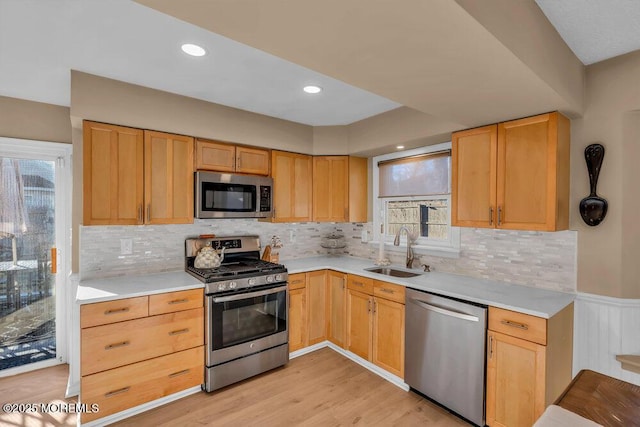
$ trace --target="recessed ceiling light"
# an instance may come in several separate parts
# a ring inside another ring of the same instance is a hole
[[[316,94],[322,91],[322,88],[318,86],[313,85],[310,85],[306,86],[302,89],[307,93],[312,94]]]
[[[401,150],[405,148],[405,146],[403,145],[399,145],[395,147],[399,150]]]
[[[193,44],[183,44],[181,47],[182,51],[189,55],[198,57],[200,56],[204,56],[206,53],[205,49],[200,46]]]

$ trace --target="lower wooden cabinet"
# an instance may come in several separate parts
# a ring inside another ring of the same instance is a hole
[[[289,322],[288,326],[289,332],[289,351],[293,352],[307,346],[307,321],[306,286],[305,273],[289,274]]]
[[[568,306],[549,320],[492,307],[489,308],[489,325],[487,349],[487,368],[486,421],[489,426],[503,426],[508,427],[531,426],[539,417],[548,405],[552,404],[570,382],[572,377],[572,364],[573,304]]]
[[[405,322],[404,287],[389,283],[352,275],[348,275],[347,306],[347,350],[375,364],[401,378],[404,378],[404,334]]]
[[[327,301],[327,275],[326,270],[322,270],[306,273],[307,301],[308,346],[325,341],[327,338],[327,325],[326,321]]]
[[[327,274],[327,339],[340,347],[345,348],[346,344],[346,290],[347,274],[329,270]]]
[[[81,334],[80,365],[81,376],[80,403],[89,405],[99,404],[99,412],[81,414],[81,422],[92,421],[177,392],[202,384],[204,379],[204,298],[202,289],[196,289],[83,305],[80,311]]]

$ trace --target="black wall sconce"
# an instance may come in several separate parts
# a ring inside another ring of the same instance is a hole
[[[585,223],[590,226],[596,226],[602,222],[606,215],[608,209],[608,205],[607,201],[596,194],[597,183],[604,156],[605,150],[601,144],[591,144],[585,148],[584,152],[590,183],[590,195],[582,199],[579,206],[580,213]]]

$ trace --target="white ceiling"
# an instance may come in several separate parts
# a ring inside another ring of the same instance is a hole
[[[636,0],[535,0],[538,5],[577,57],[586,65],[598,62],[633,51],[640,49],[640,1]]]
[[[208,31],[128,0],[0,0],[0,95],[66,106],[70,104],[70,68],[81,71],[314,126],[348,124],[399,107],[397,103]],[[590,64],[640,48],[640,0],[535,0],[569,46],[584,64]],[[210,54],[201,58],[188,57],[178,49],[183,42],[193,42],[205,47]],[[307,84],[317,84],[325,89],[320,95],[310,96],[300,89]]]

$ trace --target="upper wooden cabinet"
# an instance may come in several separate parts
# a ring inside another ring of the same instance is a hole
[[[176,135],[152,131],[144,131],[145,143],[145,224],[160,224],[193,223],[193,200],[194,177],[193,162],[193,138],[180,135]]]
[[[272,175],[274,182],[273,192],[274,196],[274,209],[273,222],[304,222],[312,220],[312,177],[313,165],[311,156],[274,150],[271,152],[272,158]]]
[[[269,165],[269,151],[267,150],[235,145],[214,141],[198,139],[196,142],[196,169],[201,170],[209,170],[214,171],[243,173],[261,175],[269,175],[270,170]]]
[[[83,126],[83,225],[129,225],[142,223],[144,196],[144,171],[144,139],[142,130],[86,121]]]
[[[83,140],[83,203],[84,225],[119,225],[150,224],[193,223],[193,139],[189,137],[84,121]]]
[[[326,222],[367,222],[367,174],[368,170],[367,159],[347,156],[314,156],[313,161],[313,221]]]
[[[557,231],[568,228],[569,200],[569,119],[555,112],[454,133],[452,137],[452,225],[460,226],[526,230]]]

